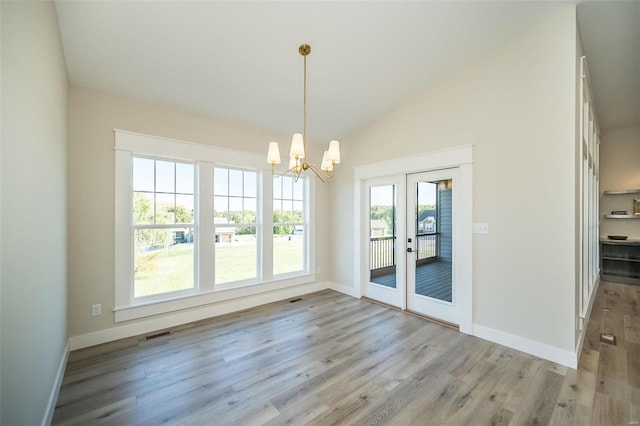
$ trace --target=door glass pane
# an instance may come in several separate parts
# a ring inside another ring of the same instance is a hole
[[[418,182],[416,186],[415,226],[416,256],[415,290],[416,294],[452,303],[452,179],[432,182]]]
[[[395,230],[396,194],[395,185],[371,186],[369,199],[370,203],[369,252],[370,281],[382,285],[395,288],[397,284],[396,275],[396,234]]]

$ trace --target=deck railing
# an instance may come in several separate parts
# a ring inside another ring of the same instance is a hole
[[[369,266],[371,270],[389,267],[395,265],[395,236],[387,236],[385,237],[374,237],[370,238],[370,261]]]
[[[370,261],[369,266],[371,271],[372,270],[395,266],[395,236],[386,236],[384,237],[374,237],[370,238]],[[437,256],[437,243],[438,233],[429,233],[427,234],[421,234],[417,235],[416,249],[417,253],[417,260],[423,260]]]
[[[437,253],[437,243],[438,233],[426,233],[424,234],[417,234],[417,260],[427,259],[432,257],[436,257]]]

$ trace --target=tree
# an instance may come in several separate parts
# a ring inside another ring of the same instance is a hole
[[[303,211],[283,211],[279,209],[274,211],[273,216],[273,224],[284,223],[303,223]],[[294,226],[274,226],[274,234],[290,234],[294,231]]]
[[[146,251],[155,249],[166,248],[173,244],[173,236],[171,230],[163,229],[135,229],[135,240],[136,252]],[[153,223],[153,206],[150,200],[142,193],[133,192],[133,223],[138,224],[149,224]]]
[[[386,222],[389,233],[393,234],[393,207],[385,205],[374,205],[370,207],[370,220],[383,220]]]
[[[175,214],[175,223],[193,223],[193,210],[188,210],[183,206],[178,205],[174,207],[172,206],[167,209],[167,212]]]

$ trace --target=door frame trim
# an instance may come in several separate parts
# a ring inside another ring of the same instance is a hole
[[[460,331],[467,334],[473,334],[473,314],[472,310],[473,302],[473,237],[472,230],[473,208],[473,145],[462,146],[357,166],[354,171],[354,236],[354,280],[357,297],[362,297],[365,283],[363,278],[367,276],[363,272],[366,265],[364,241],[360,237],[367,235],[368,229],[367,224],[362,221],[366,180],[388,176],[416,173],[455,167],[459,169],[459,181],[458,188],[460,192],[459,213],[457,229],[460,234],[460,241],[465,242],[457,248],[460,263],[469,267],[460,268],[460,283],[461,287],[460,298]],[[399,243],[397,249],[401,251],[406,250],[406,241]]]

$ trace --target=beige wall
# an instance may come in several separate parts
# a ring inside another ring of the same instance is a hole
[[[487,222],[491,226],[489,235],[474,235],[473,250],[473,322],[477,324],[567,351],[574,352],[575,260],[575,74],[576,40],[575,6],[559,5],[546,21],[435,86],[425,90],[345,140],[342,167],[346,169],[373,162],[469,144],[474,144],[473,209],[474,222]],[[332,189],[333,237],[332,278],[342,284],[354,287],[353,271],[357,261],[353,255],[353,173],[342,172]]]
[[[2,75],[1,217],[1,300],[1,425],[34,425],[42,423],[66,345],[67,263],[67,160],[68,80],[59,33],[54,2],[3,2],[1,4]]]
[[[640,189],[640,127],[606,131],[601,134],[600,157],[600,193],[606,190],[629,189]],[[600,225],[600,236],[615,235],[627,235],[631,238],[640,239],[640,219],[636,220],[602,219]],[[640,198],[640,194],[633,195],[611,195],[607,196],[601,195],[600,202],[600,215],[609,214],[613,210],[626,210],[632,215],[632,197]]]
[[[114,128],[123,130],[266,155],[269,140],[279,140],[283,148],[289,144],[291,135],[276,134],[235,123],[153,103],[140,101],[81,87],[72,86],[70,92],[69,203],[69,282],[70,286],[69,309],[69,334],[75,336],[120,326],[114,322],[114,210]],[[319,219],[317,227],[317,266],[325,270],[328,240],[326,236],[327,220],[326,204],[327,188],[320,184],[317,188],[317,215]],[[102,316],[94,317],[90,316],[91,304],[102,303]],[[321,156],[320,147],[309,146],[313,158]]]

